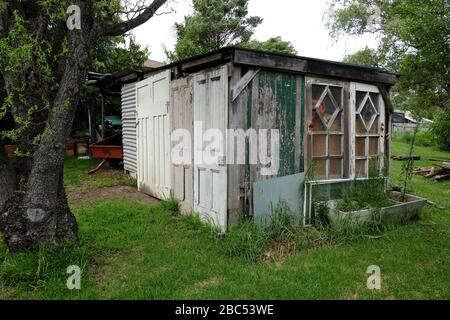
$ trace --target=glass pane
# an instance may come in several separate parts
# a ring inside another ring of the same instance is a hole
[[[314,173],[315,177],[320,178],[326,178],[326,160],[321,160],[315,159],[313,160],[314,164],[314,169],[315,169]]]
[[[365,149],[365,144],[366,138],[356,138],[355,152],[357,157],[364,157],[366,156]]]
[[[373,137],[369,138],[369,155],[371,156],[378,155],[379,142],[379,138],[377,137]]]
[[[337,107],[340,109],[342,106],[342,89],[343,88],[339,87],[330,86],[329,89],[331,92],[336,103],[337,103]]]
[[[368,160],[356,160],[356,176],[359,177],[365,177],[367,176],[366,169],[366,161]]]
[[[372,119],[377,112],[371,101],[371,100],[368,99],[365,104],[362,110],[361,111],[361,115],[367,127],[369,125]]]
[[[326,140],[327,136],[325,135],[314,135],[313,138],[312,152],[314,157],[327,156],[326,144]]]
[[[314,108],[315,106],[319,100],[322,94],[326,88],[326,86],[322,85],[312,85],[312,103]]]
[[[330,159],[329,178],[342,178],[342,159]]]
[[[330,98],[328,93],[320,104],[317,109],[318,113],[327,125],[328,124],[337,108]]]
[[[377,116],[374,121],[369,131],[369,133],[374,134],[379,134],[379,116]]]
[[[330,131],[335,132],[342,132],[342,110],[337,116],[335,120],[332,124],[330,128]]]
[[[342,136],[334,135],[330,135],[329,138],[329,155],[332,156],[340,156],[343,154],[342,149]]]
[[[359,134],[366,134],[367,132],[359,115],[356,115],[356,133]]]
[[[380,170],[380,166],[379,159],[378,157],[374,157],[369,159],[369,175],[373,177],[375,177],[379,175]]]
[[[314,109],[312,112],[312,130],[315,132],[326,132],[327,130],[323,124],[316,111]]]
[[[360,110],[359,109],[367,93],[365,92],[357,91],[356,94],[356,107],[355,105],[356,110]]]
[[[377,93],[370,93],[370,97],[374,105],[377,112],[380,110],[378,110],[379,106],[379,99],[380,95]]]

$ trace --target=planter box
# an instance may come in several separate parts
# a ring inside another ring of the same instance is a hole
[[[393,203],[391,206],[378,209],[366,209],[350,212],[346,212],[336,209],[337,201],[333,200],[328,202],[329,208],[329,214],[331,222],[344,219],[349,219],[356,222],[367,222],[376,219],[381,219],[382,221],[401,222],[409,221],[418,218],[422,209],[426,204],[427,200],[423,198],[407,194],[405,203],[400,201],[401,193],[399,192],[390,192],[390,198]]]

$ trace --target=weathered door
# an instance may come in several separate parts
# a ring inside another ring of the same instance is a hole
[[[348,161],[348,133],[347,104],[344,98],[345,87],[343,83],[331,80],[309,79],[307,81],[307,127],[308,167],[313,169],[314,178],[321,179],[337,179],[348,177],[349,170]]]
[[[377,86],[358,83],[351,83],[351,106],[352,130],[351,157],[352,169],[351,176],[364,178],[374,174],[377,175],[384,165],[385,147],[384,143],[386,131],[385,116],[385,108],[383,100]]]
[[[186,133],[190,133],[185,138],[190,141],[172,141],[172,151],[181,158],[180,161],[172,161],[172,182],[174,197],[180,201],[183,211],[190,212],[193,210],[193,153],[193,122],[192,87],[190,78],[183,78],[178,80],[172,81],[171,86],[171,108],[170,112],[171,124],[171,132],[180,129],[184,129]]]
[[[164,199],[170,196],[171,186],[170,141],[169,128],[170,130],[169,114],[170,96],[169,92],[170,80],[170,71],[165,71],[137,83],[136,90],[138,121],[137,126],[138,172],[137,177],[139,190],[150,195],[160,199]]]
[[[203,72],[194,76],[194,150],[194,211],[198,212],[202,218],[209,221],[223,231],[226,231],[227,225],[227,168],[225,155],[226,153],[226,138],[228,99],[228,76],[227,67],[225,66],[214,70]],[[218,132],[222,134],[222,138],[213,148],[209,148],[211,140],[207,137],[209,128],[216,130],[208,133]],[[205,156],[208,149],[210,152],[207,160]]]

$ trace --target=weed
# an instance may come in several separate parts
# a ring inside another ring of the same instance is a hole
[[[221,242],[222,249],[227,255],[232,257],[234,256],[243,257],[253,261],[255,261],[259,259],[267,247],[269,240],[269,234],[261,227],[253,223],[253,221],[247,219],[243,221],[238,225],[229,231]]]
[[[168,212],[173,216],[177,216],[180,215],[181,211],[181,207],[180,203],[176,198],[172,197],[169,198],[161,202],[161,207]]]

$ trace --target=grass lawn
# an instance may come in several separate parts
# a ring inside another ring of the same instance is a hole
[[[256,261],[228,254],[229,240],[219,238],[193,216],[172,216],[169,205],[142,201],[131,194],[113,193],[108,199],[97,197],[109,189],[125,186],[129,189],[135,182],[116,172],[107,171],[90,177],[85,176],[85,171],[95,165],[93,161],[84,162],[71,160],[66,163],[65,181],[69,192],[84,190],[87,196],[79,196],[71,200],[71,208],[75,212],[80,228],[81,247],[76,248],[66,247],[61,251],[52,253],[45,250],[12,256],[7,250],[4,243],[0,243],[0,298],[5,299],[299,299],[450,299],[450,182],[434,182],[420,176],[413,176],[410,192],[427,198],[445,209],[426,206],[421,220],[388,231],[380,238],[333,244],[302,250],[281,259],[260,259]],[[82,289],[71,291],[66,288],[66,267],[77,264],[82,270]],[[367,277],[366,270],[369,265],[377,265],[381,267],[382,287],[379,291],[368,290],[366,286]],[[417,147],[415,152],[425,158],[450,158],[450,154],[423,147]],[[393,161],[392,181],[399,185],[401,162]],[[408,145],[397,142],[393,144],[393,154],[407,154]],[[415,165],[424,166],[436,163],[428,160],[420,160]]]

